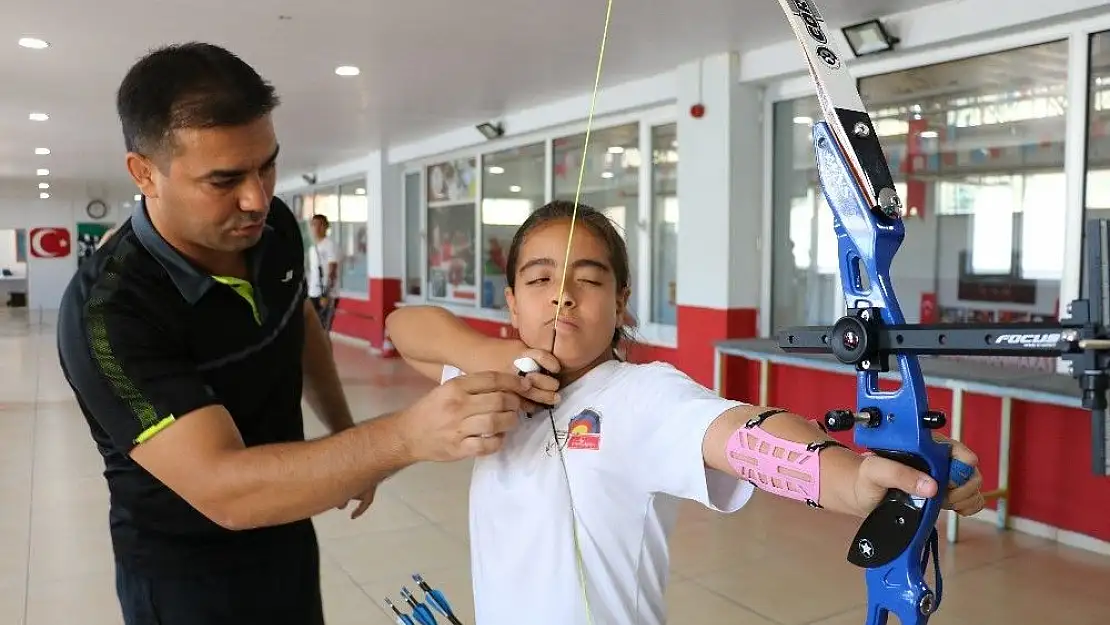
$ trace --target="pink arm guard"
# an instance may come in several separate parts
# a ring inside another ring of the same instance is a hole
[[[751,420],[731,436],[726,448],[726,453],[729,463],[739,476],[759,488],[784,497],[801,501],[812,507],[820,507],[820,451],[829,446],[843,446],[838,441],[828,440],[807,444],[798,443],[777,437],[763,430],[760,425],[767,417],[787,411],[778,409],[765,412]]]

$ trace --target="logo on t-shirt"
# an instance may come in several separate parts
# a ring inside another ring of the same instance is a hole
[[[572,449],[579,449],[598,450],[601,436],[600,427],[601,415],[593,409],[585,409],[570,420],[568,431],[568,439],[567,448]]]

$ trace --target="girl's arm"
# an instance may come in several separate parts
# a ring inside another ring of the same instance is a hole
[[[405,306],[392,312],[386,319],[386,329],[393,344],[405,360],[424,375],[437,381],[441,378],[443,366],[448,365],[456,367],[465,373],[486,370],[502,370],[526,349],[520,342],[489,337],[475,330],[452,313],[438,306]]]
[[[703,451],[706,464],[720,471],[753,481],[757,487],[791,498],[804,500],[814,496],[820,506],[838,512],[865,517],[877,506],[889,488],[896,488],[921,497],[931,497],[937,493],[937,485],[930,477],[901,463],[871,455],[864,456],[840,445],[815,422],[785,411],[764,407],[743,405],[727,410],[711,424],[704,438]],[[948,492],[946,506],[963,514],[973,514],[982,508],[981,476],[977,470],[967,484]],[[977,465],[977,457],[959,442],[952,442],[954,456],[972,466]],[[806,450],[806,446],[825,441],[834,443],[814,452]],[[753,419],[760,422],[758,426],[745,427]]]

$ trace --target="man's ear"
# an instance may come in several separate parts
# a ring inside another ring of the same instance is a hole
[[[514,294],[512,288],[506,286],[504,289],[504,294],[510,313],[510,321],[513,328],[519,330],[517,308]]]
[[[128,152],[125,158],[125,163],[128,171],[133,180],[145,197],[152,198],[159,198],[158,189],[154,182],[155,168],[154,164],[144,156],[133,152]]]

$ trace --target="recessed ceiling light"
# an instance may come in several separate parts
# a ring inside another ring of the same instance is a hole
[[[41,169],[37,169],[36,174],[39,176],[48,176],[50,172],[49,171],[48,169],[42,168]]]
[[[44,40],[36,38],[26,37],[19,39],[19,45],[26,48],[35,49],[46,49],[50,44]]]
[[[51,194],[47,193],[44,192],[39,194],[40,199],[49,199],[50,195]]]
[[[32,121],[47,121],[50,117],[44,113],[33,112],[29,114],[29,119]]]
[[[513,185],[508,189],[513,193],[518,193],[522,190],[520,186],[518,185]]]
[[[335,69],[335,73],[340,76],[356,76],[360,74],[359,68],[354,66],[340,66]]]
[[[35,150],[35,154],[38,155],[48,155],[52,152],[47,148],[36,148]]]
[[[51,184],[43,182],[38,184],[38,188],[41,189],[49,189]]]
[[[495,175],[503,174],[505,170],[503,167],[497,166],[492,166],[488,168],[488,173]]]

